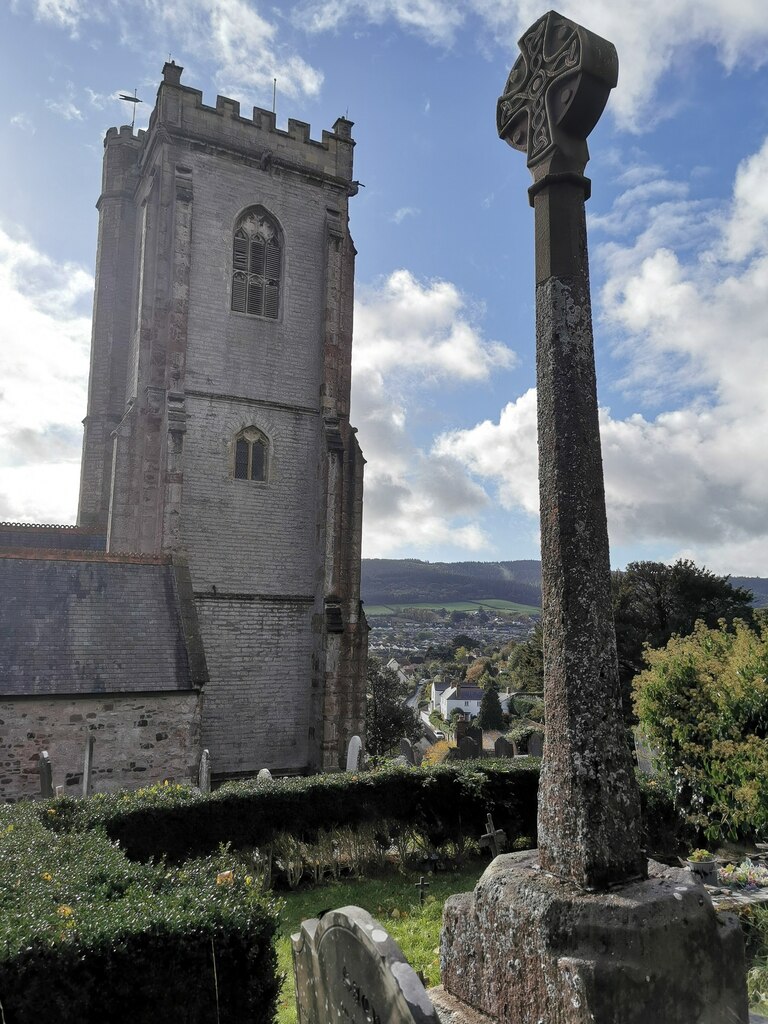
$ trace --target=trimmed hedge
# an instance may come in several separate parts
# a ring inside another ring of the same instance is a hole
[[[245,1020],[262,1024],[272,1022],[279,985],[272,939],[276,928],[275,907],[242,871],[221,875],[231,865],[226,850],[216,858],[188,862],[179,868],[131,862],[100,830],[54,832],[42,826],[37,805],[0,808],[0,1001],[7,1024],[36,1024],[46,1019],[65,1024],[156,1024],[198,1024],[218,1020],[223,1024],[240,1024]],[[43,808],[44,817],[56,818],[54,802]]]
[[[207,797],[181,786],[154,786],[141,791],[91,797],[87,800],[57,799],[52,806],[54,814],[42,813],[46,824],[57,831],[103,826],[111,839],[119,842],[128,856],[139,861],[164,856],[175,862],[215,850],[220,843],[231,843],[234,848],[265,846],[284,831],[303,841],[313,841],[321,829],[380,822],[399,823],[416,831],[433,847],[470,837],[478,838],[485,830],[486,814],[493,813],[495,826],[506,830],[510,843],[519,838],[535,837],[538,778],[538,759],[472,761],[424,768],[388,767],[358,774],[343,773],[259,782],[229,783]]]

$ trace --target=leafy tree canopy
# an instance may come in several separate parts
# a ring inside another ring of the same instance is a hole
[[[371,656],[368,660],[366,706],[366,731],[368,752],[373,755],[387,754],[403,737],[413,740],[419,739],[423,732],[421,724],[410,707],[404,703],[408,690],[407,683],[402,683],[395,671],[384,666],[379,659]]]
[[[526,641],[516,644],[509,655],[508,664],[508,670],[513,688],[517,690],[525,690],[531,692],[542,692],[544,671],[543,664],[543,629],[540,622],[535,626],[532,634]]]
[[[710,839],[764,837],[768,828],[768,741],[768,616],[756,616],[756,630],[737,620],[731,630],[724,622],[712,629],[699,622],[687,637],[674,636],[663,649],[646,651],[647,668],[634,679],[635,707],[642,730],[658,751],[662,764],[676,782],[680,803]]]
[[[728,576],[718,576],[705,568],[700,568],[691,561],[681,559],[671,566],[658,562],[631,562],[624,571],[612,575],[612,592],[620,674],[626,712],[628,708],[632,678],[643,669],[643,649],[646,644],[652,648],[663,648],[674,634],[682,636],[690,634],[699,620],[709,627],[715,627],[721,618],[730,624],[736,617],[751,623],[753,614],[751,603],[753,595],[749,590],[731,585]]]
[[[485,692],[481,701],[477,722],[480,728],[488,730],[502,730],[504,727],[504,722],[503,713],[498,693],[494,687],[488,687]]]

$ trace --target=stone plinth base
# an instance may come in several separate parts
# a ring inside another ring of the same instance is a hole
[[[586,893],[539,871],[535,852],[497,856],[472,892],[452,897],[445,905],[441,946],[443,986],[448,995],[487,1016],[495,1024],[731,1024],[748,1024],[748,1013],[742,933],[734,915],[716,914],[706,890],[686,872],[649,862],[649,879],[606,893]]]

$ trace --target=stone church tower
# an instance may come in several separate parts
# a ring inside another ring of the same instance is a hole
[[[286,773],[339,768],[349,737],[363,730],[367,626],[359,602],[363,459],[349,418],[354,253],[348,226],[348,199],[354,195],[352,123],[341,117],[320,142],[310,139],[308,124],[289,119],[287,131],[276,130],[274,114],[257,108],[246,118],[234,100],[218,96],[215,107],[204,105],[201,92],[180,84],[182,68],[167,62],[147,132],[110,129],[105,140],[90,377],[78,525],[107,535],[107,552],[167,556],[188,568],[209,678],[203,692],[202,744],[210,749],[214,775],[233,777],[265,767]]]

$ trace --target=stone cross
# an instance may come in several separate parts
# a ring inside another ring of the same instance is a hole
[[[210,794],[211,790],[211,760],[208,748],[204,748],[201,757],[199,765],[198,782],[198,787],[203,794]]]
[[[538,802],[539,863],[543,869],[588,888],[602,888],[646,873],[639,840],[639,798],[622,716],[610,588],[610,568],[594,362],[585,213],[591,183],[582,175],[589,156],[586,139],[598,120],[618,77],[618,58],[612,44],[551,10],[536,22],[520,39],[521,55],[513,67],[496,110],[500,137],[526,154],[534,181],[528,194],[535,213],[538,428],[545,681],[546,735]]]
[[[52,766],[49,755],[48,750],[43,750],[39,756],[40,794],[42,798],[49,798],[53,797],[52,776]]]
[[[82,783],[82,793],[83,797],[88,797],[90,790],[94,743],[94,736],[90,731],[86,737],[84,759],[84,763]]]
[[[507,841],[506,833],[501,829],[495,829],[493,820],[490,812],[487,816],[487,832],[480,838],[480,847],[488,847],[491,851],[494,858],[504,851]]]
[[[430,888],[430,883],[425,878],[425,876],[420,876],[419,882],[414,884],[419,890],[420,905],[423,905],[426,897],[426,890]]]

